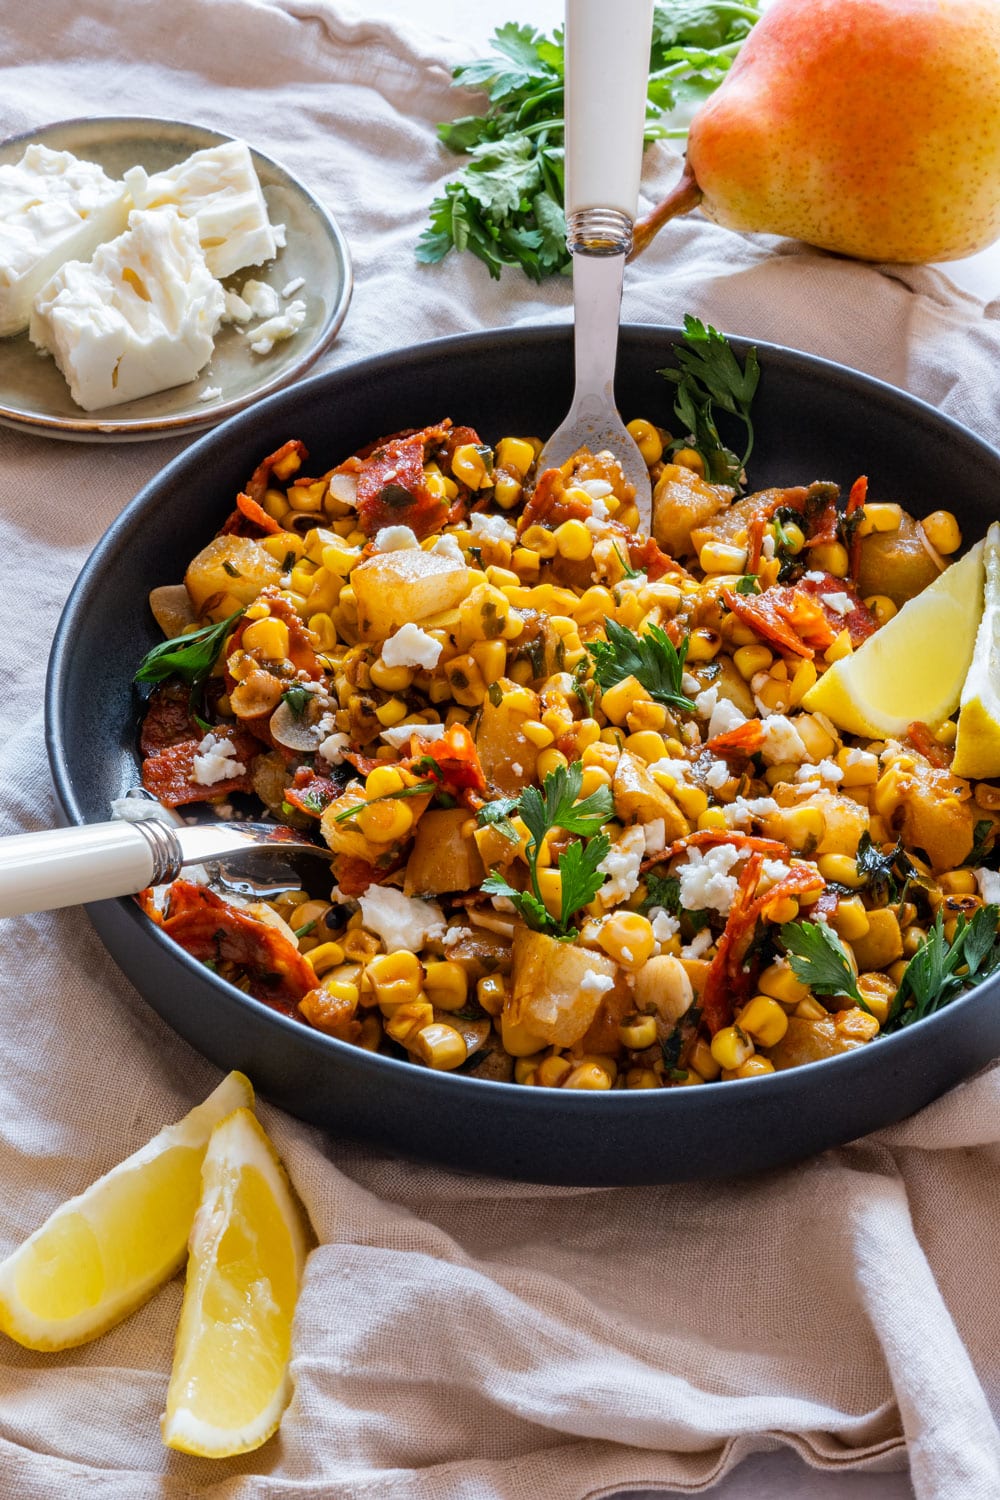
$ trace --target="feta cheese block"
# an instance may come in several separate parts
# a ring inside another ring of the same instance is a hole
[[[127,232],[97,250],[91,262],[70,261],[48,281],[36,298],[30,326],[31,342],[52,353],[76,403],[88,411],[122,403],[193,380],[213,354],[213,339],[224,313],[224,291],[207,268],[194,222],[183,220],[173,209],[150,212],[132,211]]]
[[[109,178],[99,165],[38,144],[28,146],[19,162],[0,166],[0,337],[18,334],[29,326],[33,298],[58,268],[69,259],[87,260],[101,242],[114,238],[124,229],[131,204],[126,184]]]
[[[247,143],[237,140],[200,150],[172,168],[150,175],[139,165],[126,172],[124,179],[137,209],[155,209],[171,205],[183,218],[194,219],[209,270],[220,280],[246,265],[256,265],[273,258],[279,249]]]

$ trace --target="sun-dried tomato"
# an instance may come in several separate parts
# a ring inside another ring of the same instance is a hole
[[[737,754],[749,757],[757,753],[762,747],[766,736],[763,723],[758,719],[751,719],[731,730],[713,737],[707,743],[706,748],[719,756],[725,756]]]
[[[727,607],[760,636],[784,651],[810,659],[835,640],[835,633],[821,607],[810,595],[795,587],[771,587],[759,595],[744,595],[727,588],[721,591]]]
[[[247,493],[241,492],[237,497],[236,507],[221,529],[219,535],[236,535],[253,538],[262,535],[272,535],[282,530],[278,522],[264,510],[262,506]]]
[[[418,776],[426,776],[440,782],[440,790],[455,794],[468,790],[482,794],[486,792],[487,784],[475,742],[466,727],[460,724],[452,724],[444,735],[433,739],[416,736],[411,741],[411,755],[400,763],[402,768]],[[428,759],[434,762],[437,768],[436,772],[425,764]]]
[[[804,576],[796,587],[815,599],[832,630],[837,634],[846,627],[849,631],[852,644],[855,648],[875,632],[877,627],[871,613],[846,579],[838,578],[827,572],[823,572],[821,577]],[[845,616],[826,602],[825,596],[830,593],[845,593],[851,602],[851,608]]]
[[[145,758],[142,768],[142,781],[146,789],[166,806],[174,807],[240,792],[253,791],[252,763],[261,750],[260,742],[240,726],[220,726],[213,726],[211,733],[218,739],[231,741],[235,749],[234,761],[244,766],[245,770],[237,775],[205,785],[194,780],[194,761],[204,734],[199,730],[197,735],[171,744]]]
[[[171,884],[162,929],[194,957],[203,962],[234,962],[248,980],[251,995],[287,1015],[295,1015],[298,1002],[315,986],[316,976],[312,966],[280,929],[235,906],[205,887],[182,879]]]
[[[440,529],[447,519],[450,504],[444,497],[430,494],[424,475],[425,445],[429,433],[443,435],[444,428],[438,427],[387,440],[365,459],[358,475],[357,498],[359,524],[367,536],[374,537],[381,528],[393,525],[407,525],[419,539]]]

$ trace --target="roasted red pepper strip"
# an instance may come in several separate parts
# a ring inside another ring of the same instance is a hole
[[[727,607],[760,636],[785,651],[811,659],[817,650],[821,650],[832,644],[836,634],[819,604],[810,594],[794,587],[771,587],[759,595],[741,595],[727,588],[721,591]]]
[[[232,727],[214,725],[211,732],[219,739],[229,740],[234,746],[234,761],[244,766],[245,770],[237,775],[205,785],[194,780],[194,761],[204,735],[199,731],[198,735],[172,744],[146,758],[142,767],[142,779],[144,787],[166,806],[174,807],[240,792],[253,791],[252,764],[261,749],[259,741],[240,726]]]
[[[358,856],[342,854],[336,856],[332,863],[336,884],[344,896],[356,897],[362,895],[372,885],[379,885],[391,879],[405,864],[405,859],[400,856],[385,866],[376,867]]]
[[[714,737],[707,742],[707,748],[717,755],[724,756],[739,754],[749,757],[757,753],[761,748],[765,739],[765,727],[759,719],[752,719],[727,732]]]
[[[857,478],[852,486],[845,512],[845,517],[849,524],[853,515],[866,504],[868,483],[867,476],[862,475]],[[860,565],[863,538],[860,534],[857,524],[848,525],[850,539],[849,548],[849,573],[852,578],[857,578]]]
[[[316,974],[309,962],[280,930],[236,907],[204,887],[182,879],[171,884],[162,929],[199,961],[234,962],[247,975],[252,996],[291,1016],[299,1000],[316,985]]]
[[[781,842],[754,835],[747,834],[736,830],[705,829],[693,832],[678,839],[665,850],[644,860],[642,864],[643,870],[669,861],[691,848],[702,848],[723,844],[730,844],[766,855],[779,857],[788,855],[788,847]]]
[[[277,521],[266,512],[260,504],[242,491],[237,497],[236,508],[231,514],[221,529],[220,535],[237,535],[254,537],[259,534],[272,535],[282,530]]]
[[[308,456],[308,450],[300,440],[294,439],[288,441],[263,460],[254,471],[246,487],[246,493],[251,500],[262,506],[266,492],[270,485],[273,469],[292,455],[297,455],[301,464]]]
[[[418,777],[427,775],[429,768],[418,763],[429,758],[436,763],[439,775],[431,776],[440,781],[442,790],[454,793],[461,793],[467,790],[482,794],[486,793],[487,785],[475,743],[467,728],[460,724],[453,724],[443,736],[433,739],[414,736],[411,740],[411,756],[401,763],[401,769],[406,769]]]
[[[319,818],[328,805],[343,794],[343,786],[334,780],[318,775],[308,767],[302,767],[295,773],[292,783],[285,789],[284,796],[286,801],[298,810],[308,815]]]
[[[448,518],[449,502],[442,497],[432,495],[426,485],[424,472],[426,436],[430,428],[409,436],[389,439],[366,458],[358,475],[357,502],[359,523],[367,536],[374,537],[381,528],[392,525],[407,525],[420,539],[439,530]]]
[[[553,530],[564,521],[570,519],[585,520],[592,514],[591,507],[581,500],[567,497],[565,478],[560,468],[550,468],[538,476],[533,493],[524,508],[517,527],[519,537],[532,525],[543,525]]]
[[[852,646],[857,647],[877,629],[874,618],[846,579],[838,578],[825,571],[820,579],[804,576],[796,587],[816,600],[832,630],[837,634],[846,626],[850,635]],[[845,593],[851,602],[851,608],[846,616],[842,615],[826,602],[825,597],[829,593]]]
[[[936,740],[930,727],[921,721],[912,721],[908,727],[906,738],[913,748],[933,765],[939,768],[950,768],[953,753]]]

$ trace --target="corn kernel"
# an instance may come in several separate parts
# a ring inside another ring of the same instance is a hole
[[[454,657],[445,667],[445,673],[451,687],[452,695],[457,703],[466,707],[478,707],[486,697],[486,682],[476,660],[469,654]]]
[[[561,916],[562,902],[562,876],[558,869],[549,867],[537,869],[538,890],[543,903],[550,914],[554,919],[559,920]]]
[[[864,937],[870,929],[869,916],[859,896],[840,899],[836,908],[829,918],[830,925],[839,936],[849,942]]]
[[[487,486],[490,482],[483,455],[475,444],[462,444],[456,448],[452,456],[451,465],[453,475],[474,491]]]
[[[879,1024],[880,1028],[885,1024],[898,987],[897,982],[886,973],[878,972],[871,972],[858,975],[857,985],[868,1010]]]
[[[754,1043],[737,1024],[721,1028],[713,1037],[711,1043],[711,1055],[721,1069],[736,1069],[754,1055]]]
[[[673,456],[673,461],[680,466],[690,469],[701,477],[705,476],[705,465],[701,455],[693,448],[686,447],[676,450]]]
[[[586,766],[583,770],[581,778],[580,799],[585,799],[600,789],[610,787],[612,783],[612,779],[608,772],[599,766]]]
[[[797,1004],[792,1012],[797,1018],[816,1021],[824,1019],[828,1013],[824,1006],[813,995],[808,995]]]
[[[330,941],[318,945],[309,952],[308,957],[317,975],[323,975],[333,968],[340,966],[344,960],[344,950],[338,943]]]
[[[703,1038],[699,1037],[690,1051],[689,1058],[690,1064],[705,1081],[712,1081],[718,1078],[721,1070],[720,1065],[713,1055],[709,1042]]]
[[[652,730],[642,730],[628,736],[625,742],[625,748],[630,752],[649,764],[666,757],[668,753],[665,741],[662,735]]]
[[[401,950],[391,954],[375,955],[367,965],[365,972],[366,982],[371,989],[379,1006],[384,1009],[416,1000],[420,992],[422,973],[421,965],[415,955]]]
[[[487,640],[478,642],[470,647],[470,654],[477,664],[484,679],[489,683],[496,682],[506,673],[507,646],[503,640]]]
[[[426,965],[425,991],[430,1002],[436,1009],[451,1011],[461,1009],[466,1003],[468,992],[468,977],[461,964],[453,961],[432,961]]]
[[[468,1051],[463,1035],[454,1028],[442,1022],[433,1022],[422,1027],[411,1039],[410,1044],[415,1055],[432,1069],[451,1070],[467,1061]],[[385,1027],[388,1032],[395,1022],[395,1016]]]
[[[536,762],[538,779],[543,781],[546,776],[556,769],[568,767],[568,758],[560,752],[549,747],[540,752]]]
[[[496,461],[498,465],[516,474],[522,479],[526,476],[535,460],[535,450],[530,442],[523,438],[507,437],[500,440],[496,449]]]
[[[584,522],[578,519],[571,519],[564,522],[557,527],[554,534],[557,549],[560,555],[568,560],[581,561],[589,557],[593,550],[593,537]]]
[[[812,660],[804,659],[798,662],[791,679],[789,688],[790,706],[797,706],[808,691],[814,686],[818,676],[817,668]]]
[[[699,561],[702,571],[708,574],[741,574],[745,571],[747,560],[747,549],[727,543],[711,540],[704,543],[700,550]]]
[[[865,884],[865,876],[858,873],[856,861],[852,856],[836,853],[828,853],[820,856],[817,860],[818,869],[825,880],[838,883],[851,889],[858,889]]]
[[[724,811],[720,808],[708,808],[698,816],[697,825],[698,830],[713,829],[724,830],[728,827]]]
[[[885,533],[898,530],[902,520],[902,508],[899,504],[882,502],[868,502],[864,508],[865,520],[872,531]]]
[[[289,636],[288,626],[281,620],[271,617],[256,620],[243,631],[242,642],[243,649],[256,654],[265,660],[278,661],[288,658]]]
[[[828,571],[833,576],[842,578],[847,576],[849,569],[849,558],[846,548],[838,541],[824,543],[812,549],[810,556],[810,562],[815,569]]]
[[[642,419],[634,419],[627,424],[627,430],[635,442],[646,465],[651,468],[660,461],[663,455],[663,442],[657,429],[650,423]]]
[[[688,642],[687,658],[689,662],[701,663],[713,660],[721,648],[722,644],[722,637],[719,632],[704,627],[700,627],[691,631]]]
[[[504,1013],[501,1017],[501,1036],[504,1049],[510,1055],[516,1058],[525,1058],[542,1050],[546,1045],[546,1040],[534,1033],[525,1024],[512,1022]]]
[[[883,626],[898,612],[897,607],[893,600],[886,595],[871,595],[864,600],[865,605],[870,611],[879,627]]]
[[[394,799],[366,804],[359,809],[356,818],[358,826],[365,838],[375,843],[388,843],[400,840],[409,834],[413,825],[413,814],[407,802]]]
[[[876,784],[879,774],[878,759],[873,753],[845,748],[837,754],[836,763],[843,773],[841,783],[844,788]]]
[[[770,649],[761,644],[740,646],[733,654],[733,662],[744,681],[749,681],[758,672],[768,670],[772,664],[774,659],[773,654]]]
[[[607,719],[616,724],[624,724],[628,713],[640,702],[649,700],[649,695],[636,678],[630,675],[603,692],[601,700],[601,709]]]
[[[853,645],[849,629],[845,627],[837,636],[834,641],[824,652],[824,660],[831,664],[841,660],[851,655],[853,651]]]
[[[791,692],[789,683],[770,676],[756,691],[755,695],[766,708],[772,713],[782,713],[791,706]]]
[[[786,958],[774,962],[761,973],[758,982],[758,988],[761,993],[779,1001],[786,1005],[796,1005],[809,995],[808,986],[796,977]]]
[[[563,1083],[571,1071],[572,1065],[565,1057],[558,1055],[552,1055],[545,1058],[538,1064],[535,1075],[535,1081],[539,1086],[548,1087],[558,1087]]]
[[[633,1013],[623,1018],[618,1027],[618,1035],[622,1045],[634,1050],[643,1050],[656,1044],[657,1030],[655,1016],[641,1016]]]
[[[494,974],[482,977],[477,983],[477,1001],[481,1008],[488,1014],[492,1016],[500,1015],[505,1001],[507,992],[505,980],[502,975]]]
[[[632,1068],[625,1073],[625,1088],[630,1089],[654,1089],[660,1087],[660,1081],[656,1072],[648,1068]]]
[[[938,876],[938,880],[941,890],[949,894],[976,894],[978,890],[978,885],[972,869],[956,869]]]
[[[520,537],[522,546],[529,549],[543,558],[553,558],[558,550],[554,534],[543,526],[536,524],[527,527]]]
[[[755,1055],[733,1070],[722,1070],[722,1081],[730,1081],[765,1076],[775,1071],[773,1063],[767,1058]]]
[[[632,733],[636,733],[647,730],[662,731],[666,726],[669,712],[664,705],[644,697],[638,701],[626,715],[625,724]]]
[[[395,697],[388,700],[375,710],[375,716],[382,725],[387,728],[399,723],[406,718],[409,711],[407,704],[403,699]]]
[[[612,1088],[612,1080],[608,1072],[597,1064],[587,1062],[573,1067],[561,1085],[565,1088],[603,1091]]]
[[[368,801],[400,792],[405,783],[399,772],[393,767],[376,767],[368,773],[365,783],[365,794]]]
[[[600,947],[614,960],[630,971],[640,969],[652,954],[655,944],[652,926],[647,918],[637,913],[618,911],[609,916],[601,926],[597,939]]]
[[[760,1046],[769,1047],[776,1045],[782,1038],[787,1030],[788,1022],[786,1014],[777,1000],[764,994],[757,994],[741,1011],[738,1018],[739,1027]]]

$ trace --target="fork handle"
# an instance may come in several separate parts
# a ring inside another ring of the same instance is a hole
[[[48,830],[0,838],[0,918],[132,894],[173,877],[180,868],[181,849],[173,830],[165,822],[113,822]]]
[[[653,0],[566,0],[565,58],[566,180],[565,197],[567,218],[587,210],[608,208],[627,217],[630,248],[631,226],[637,211],[650,59]],[[617,247],[597,253],[617,253]],[[572,249],[586,249],[586,245],[571,245]]]

